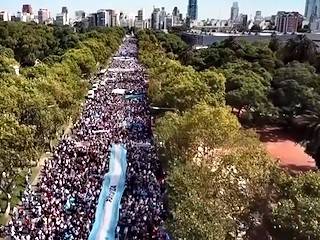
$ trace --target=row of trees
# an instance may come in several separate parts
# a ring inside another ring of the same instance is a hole
[[[31,24],[15,23],[5,23],[0,27],[4,28],[0,32],[7,35],[0,37],[0,62],[0,147],[0,186],[2,202],[1,206],[3,211],[9,199],[10,195],[16,186],[16,180],[24,173],[24,169],[36,163],[40,154],[49,149],[51,142],[60,135],[65,125],[72,119],[76,118],[81,103],[88,90],[89,83],[84,78],[95,72],[99,63],[104,64],[118,47],[124,34],[123,29],[103,29],[86,33],[80,36],[73,33],[69,36],[70,30]],[[23,66],[28,54],[35,54],[43,60],[39,65],[21,68],[21,75],[16,75],[13,66],[18,65],[20,60]],[[59,43],[58,52],[54,49],[55,43]],[[25,52],[21,53],[21,47],[25,48]],[[24,38],[29,45],[23,44]],[[78,41],[69,40],[73,38]],[[31,48],[30,44],[34,44]]]
[[[244,59],[239,59],[232,63],[221,64],[219,68],[217,66],[206,68],[202,71],[195,66],[184,66],[177,59],[184,55],[173,52],[176,46],[182,46],[182,43],[172,44],[153,33],[148,31],[143,31],[138,34],[140,50],[140,60],[148,69],[150,79],[149,95],[154,105],[176,108],[176,112],[168,113],[158,119],[156,125],[156,136],[161,143],[160,152],[161,159],[167,167],[168,175],[169,201],[170,216],[167,221],[167,226],[175,239],[271,239],[320,239],[319,222],[320,213],[317,203],[320,196],[319,187],[319,173],[314,173],[298,176],[291,176],[279,168],[267,155],[254,133],[242,129],[238,120],[227,105],[231,102],[247,101],[244,105],[248,111],[257,111],[260,106],[257,99],[264,103],[268,109],[277,108],[269,100],[269,93],[272,88],[273,74],[260,65],[263,63],[250,62]],[[252,56],[262,61],[266,60],[250,50]],[[227,56],[222,54],[213,61],[221,61],[220,57]],[[221,47],[216,51],[230,51]],[[292,63],[304,68],[302,63]],[[270,49],[265,49],[265,52],[273,53]],[[238,109],[243,105],[231,106]],[[281,65],[279,70],[289,66]],[[271,53],[272,59],[276,58]],[[278,114],[278,109],[274,110]]]
[[[308,153],[315,158],[318,165],[320,165],[320,140],[317,133],[317,127],[320,123],[315,119],[319,119],[320,93],[320,55],[317,51],[317,46],[305,36],[299,35],[285,42],[281,42],[276,36],[272,36],[271,41],[251,43],[232,37],[220,43],[214,44],[207,49],[195,50],[186,46],[180,38],[175,35],[156,34],[157,38],[169,57],[179,60],[185,66],[191,66],[199,72],[211,70],[224,75],[226,79],[226,86],[225,97],[226,103],[236,111],[243,122],[247,124],[277,124],[294,128],[298,136],[303,136],[302,132],[308,132],[302,140],[306,145]]]

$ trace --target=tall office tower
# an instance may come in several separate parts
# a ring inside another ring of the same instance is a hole
[[[66,24],[70,24],[69,23],[68,8],[66,6],[62,7],[62,9],[61,14],[65,16],[64,17],[66,20]]]
[[[154,8],[151,16],[151,28],[155,30],[159,30],[160,28],[160,9],[158,8]]]
[[[238,18],[239,14],[239,7],[238,2],[233,2],[233,6],[231,8],[231,16],[230,20],[233,21],[234,21]]]
[[[172,14],[174,16],[179,16],[180,13],[178,7],[174,7]]]
[[[176,26],[180,24],[180,13],[178,7],[176,7],[173,9],[172,16],[172,26]]]
[[[78,20],[84,19],[86,17],[86,13],[82,10],[77,10],[79,11],[75,11],[75,18]]]
[[[287,33],[290,32],[297,32],[298,29],[302,27],[303,17],[302,15],[297,12],[289,12],[279,11],[276,18],[276,30],[279,32]]]
[[[108,12],[109,16],[109,21],[108,19],[109,25],[107,25],[111,27],[118,26],[119,26],[119,14],[116,14],[115,10],[109,9],[105,10]]]
[[[136,20],[140,21],[143,21],[143,9],[139,9],[141,10],[138,10],[138,19]]]
[[[66,15],[64,14],[60,13],[56,15],[56,17],[55,24],[58,25],[62,26],[64,25],[68,25],[68,20],[67,22]]]
[[[244,30],[245,29],[246,31],[248,24],[248,15],[244,14],[241,14],[240,17],[240,23]]]
[[[95,13],[93,13],[89,15],[88,19],[88,23],[90,27],[94,27],[97,26],[97,21],[98,17],[97,15],[99,14]]]
[[[11,15],[6,11],[1,11],[0,14],[0,21],[11,21]]]
[[[181,12],[179,15],[179,20],[182,21],[183,21],[183,14]]]
[[[101,26],[104,27],[109,26],[110,28],[111,24],[111,19],[109,15],[109,12],[108,11],[104,9],[101,9],[97,11],[97,26]]]
[[[260,11],[256,11],[255,18],[254,16],[254,21],[255,23],[259,23],[263,21],[262,12]]]
[[[166,24],[165,28],[167,29],[171,29],[173,26],[173,16],[171,15],[167,15],[166,18]]]
[[[33,13],[32,8],[30,4],[24,4],[22,8],[22,14],[28,14],[32,15]]]
[[[50,18],[50,14],[48,9],[40,9],[38,12],[38,20],[40,24],[42,23],[46,23],[49,19]]]
[[[68,9],[65,5],[63,8],[62,6],[62,12],[60,13],[64,14],[68,14]]]
[[[188,11],[188,16],[190,19],[191,20],[197,20],[198,16],[198,9],[197,0],[189,0]]]
[[[164,7],[162,7],[160,12],[159,21],[160,27],[159,25],[160,30],[166,29],[166,15],[167,15]]]
[[[316,18],[320,18],[320,0],[306,0],[305,13],[305,15],[304,15],[308,21],[312,18],[310,17]]]

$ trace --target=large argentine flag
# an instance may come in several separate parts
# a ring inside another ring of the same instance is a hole
[[[119,218],[119,211],[122,195],[124,191],[125,185],[127,163],[126,156],[127,152],[125,148],[121,145],[117,144],[118,145],[113,144],[112,147],[108,174],[105,175],[103,183],[102,190],[100,194],[97,208],[95,216],[95,221],[91,232],[89,236],[89,240],[115,240],[115,233]]]

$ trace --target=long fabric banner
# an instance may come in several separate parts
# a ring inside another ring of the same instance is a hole
[[[113,144],[112,146],[110,159],[109,170],[108,174],[105,175],[101,191],[95,216],[95,221],[91,232],[88,239],[91,240],[115,240],[115,235],[116,229],[119,219],[119,210],[122,196],[124,191],[125,185],[126,175],[127,161],[126,157],[127,151],[122,145],[116,144],[118,145]]]

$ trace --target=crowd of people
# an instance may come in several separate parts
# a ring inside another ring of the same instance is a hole
[[[94,79],[94,84],[98,86],[93,97],[86,100],[83,111],[75,124],[71,135],[62,139],[56,148],[51,159],[47,160],[43,169],[37,186],[33,187],[29,184],[24,192],[21,206],[13,210],[11,219],[7,227],[7,239],[20,240],[87,240],[94,221],[96,209],[104,175],[108,172],[110,153],[112,143],[122,143],[127,150],[127,160],[126,187],[121,201],[120,216],[118,226],[115,230],[118,239],[164,239],[165,235],[162,228],[163,221],[167,215],[163,205],[163,197],[165,193],[164,174],[158,160],[151,130],[151,119],[148,101],[146,94],[147,82],[143,67],[139,63],[137,59],[137,41],[133,38],[126,38],[110,65],[110,70]],[[124,90],[124,94],[114,93],[115,88]]]

